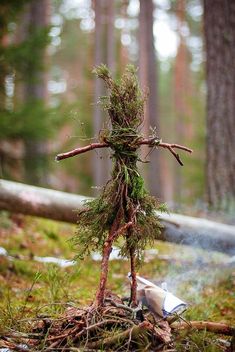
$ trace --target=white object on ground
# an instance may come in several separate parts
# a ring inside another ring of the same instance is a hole
[[[48,257],[44,257],[34,256],[33,259],[38,262],[45,263],[51,263],[56,264],[61,267],[64,268],[72,266],[76,264],[76,261],[63,259],[63,258]]]
[[[8,254],[6,249],[2,247],[0,247],[0,256],[7,256]]]
[[[181,311],[182,309],[186,309],[187,305],[186,303],[171,293],[167,291],[166,284],[167,283],[163,283],[164,289],[154,284],[148,280],[144,278],[137,275],[136,277],[137,281],[137,300],[143,304],[147,306],[150,311],[164,318],[173,313]],[[131,279],[131,275],[128,275],[128,278]]]

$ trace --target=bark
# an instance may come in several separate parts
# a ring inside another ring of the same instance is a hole
[[[45,184],[46,178],[46,173],[45,173],[47,161],[45,156],[47,153],[45,141],[36,140],[29,137],[25,141],[25,181],[31,183],[38,185]],[[49,25],[49,0],[43,0],[41,1],[33,0],[26,7],[24,15],[22,19],[21,40],[26,40],[32,31],[36,31],[44,28]],[[40,102],[46,102],[48,98],[47,81],[47,73],[30,64],[24,78],[23,88],[22,86],[23,94],[23,100],[26,104],[31,101]],[[46,57],[46,50],[42,50],[40,59],[45,65]]]
[[[130,250],[130,255],[131,273],[131,292],[130,301],[134,307],[137,306],[137,287],[136,270],[136,261],[135,254],[132,248]]]
[[[145,136],[149,135],[149,127],[156,127],[159,134],[160,134],[160,121],[158,112],[157,69],[156,54],[154,46],[153,27],[153,14],[154,8],[152,0],[147,1],[143,0],[140,0],[139,27],[139,63],[140,81],[142,88],[149,88],[149,96],[146,105],[144,126],[143,127],[143,131]],[[149,167],[148,182],[150,193],[155,196],[162,197],[161,172],[160,161],[160,157],[157,151],[155,151],[150,154],[150,162]],[[149,152],[145,149],[144,153]]]
[[[235,334],[235,327],[227,325],[228,324],[214,322],[204,321],[189,321],[187,322],[183,321],[179,321],[181,322],[176,322],[170,325],[171,328],[175,330],[189,330],[193,329],[200,330],[205,330],[211,332],[230,336],[234,336]]]
[[[112,242],[110,242],[107,240],[104,244],[103,252],[102,254],[101,271],[99,285],[98,292],[97,290],[96,297],[95,306],[97,306],[99,307],[104,305],[104,301],[105,291],[108,275],[109,258],[112,251]]]
[[[76,209],[80,210],[84,208],[84,202],[90,198],[86,197],[57,191],[4,180],[0,180],[0,210],[3,210],[46,218],[73,223],[77,223]],[[160,214],[164,229],[159,239],[175,243],[184,244],[234,255],[235,251],[235,226],[223,224],[205,219],[186,216],[178,214]]]
[[[234,63],[235,59],[235,2],[232,0],[204,0],[204,25],[207,59],[206,63],[207,83],[207,162],[206,166],[207,178],[207,198],[210,205],[219,208],[227,208],[234,206],[235,202],[235,141],[234,137],[235,131],[235,67]]]
[[[31,31],[43,29],[49,25],[49,0],[43,0],[39,2],[37,0],[33,0],[28,6],[28,10],[25,16],[25,22],[26,31],[24,40],[28,38],[27,37],[30,32]],[[28,98],[46,100],[48,97],[48,93],[46,85],[47,81],[45,72],[37,69],[32,68],[32,69],[28,74],[26,78],[25,91],[25,99],[30,99]],[[41,57],[42,61],[45,61],[45,56],[46,52],[44,50]]]
[[[6,107],[6,96],[5,85],[6,85],[5,81],[7,73],[7,66],[6,62],[3,61],[5,60],[1,60],[0,65],[0,107],[3,111]],[[4,48],[8,46],[8,39],[7,28],[6,26],[2,24],[2,26],[0,23],[0,30],[1,28],[0,37],[0,48]]]
[[[177,28],[178,35],[179,39],[179,44],[175,60],[174,69],[174,97],[175,119],[176,117],[175,126],[175,131],[176,137],[178,142],[182,143],[187,138],[192,140],[192,126],[190,126],[190,117],[192,114],[192,109],[190,103],[190,97],[192,97],[192,88],[190,67],[189,66],[190,62],[190,58],[189,53],[183,33],[186,21],[186,4],[185,0],[177,0],[176,6]],[[182,188],[182,170],[176,165],[174,169],[174,189],[175,199],[177,202],[181,202]]]
[[[109,235],[107,239],[104,244],[102,256],[101,269],[99,287],[96,294],[96,299],[95,306],[99,307],[104,305],[105,290],[108,276],[109,262],[109,258],[112,251],[112,246],[115,239],[117,235],[117,231],[119,230],[120,226],[120,208],[119,210],[114,221],[109,233]]]
[[[145,139],[140,139],[137,144],[140,145],[148,145],[151,149],[151,147],[164,148],[169,150],[179,163],[182,167],[183,166],[182,159],[181,161],[179,154],[173,149],[179,149],[192,154],[193,150],[184,146],[177,144],[172,144],[163,142],[159,142],[155,137],[150,139],[144,138]],[[110,147],[110,144],[107,142],[96,142],[98,143],[93,143],[88,145],[84,147],[79,147],[67,152],[59,154],[55,157],[55,160],[58,161],[68,158],[73,157],[77,155],[85,153],[90,150],[103,148]]]
[[[95,16],[95,66],[99,65],[102,63],[107,64],[110,70],[114,70],[114,0],[97,0],[94,2]],[[99,152],[100,159],[95,153],[92,161],[93,165],[94,184],[99,187],[104,185],[108,179],[111,167],[108,152],[103,150]],[[97,103],[100,97],[104,95],[104,88],[103,83],[100,79],[96,78],[95,83],[95,102],[93,118],[93,125],[94,133],[97,137],[100,132],[105,126],[104,114]]]
[[[101,43],[102,39],[102,7],[101,5],[103,1],[101,0],[97,0],[94,2],[95,8],[94,6],[95,14],[95,65],[99,65],[102,61],[102,47]],[[97,137],[102,126],[102,113],[100,109],[97,105],[99,98],[103,92],[102,81],[96,78],[95,83],[95,95],[93,119],[93,127],[94,133]],[[103,160],[99,160],[95,154],[92,159],[94,180],[94,185],[101,185],[104,181],[104,177],[102,173],[104,169]],[[103,156],[103,153],[99,155]]]

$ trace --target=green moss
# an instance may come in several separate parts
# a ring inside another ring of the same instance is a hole
[[[70,304],[81,307],[89,305],[94,297],[99,278],[99,265],[89,257],[76,265],[65,269],[56,267],[51,264],[42,264],[29,261],[17,260],[17,264],[2,257],[0,261],[0,332],[4,335],[9,328],[21,331],[32,331],[32,318],[38,315],[58,317]],[[168,277],[175,277],[175,273],[185,272],[185,265],[180,260],[191,261],[195,255],[207,258],[209,262],[213,261],[218,269],[211,268],[208,272],[203,269],[203,284],[199,291],[191,287],[197,288],[198,276],[193,274],[187,280],[179,281],[177,286],[179,290],[173,292],[191,305],[184,315],[187,320],[205,320],[225,322],[231,325],[235,324],[234,289],[234,273],[232,269],[226,271],[217,265],[226,258],[213,252],[208,259],[205,251],[183,246],[157,241],[153,246],[159,250],[159,254],[170,254],[180,258],[178,263],[171,263],[154,257],[146,262],[140,273],[142,277],[153,278],[160,282]],[[55,232],[61,240],[55,243],[64,258],[72,256],[67,241],[68,237],[74,230],[73,226],[46,220],[27,217],[22,231],[21,238],[31,236],[36,239],[36,254],[40,255],[44,253],[46,247],[48,251],[47,255],[53,255],[54,240],[45,237],[45,229]],[[196,352],[200,351],[215,352],[224,350],[218,344],[218,335],[202,332],[193,332],[187,335],[181,334],[177,338],[177,350],[181,352],[188,351]],[[128,261],[115,260],[110,262],[109,279],[109,288],[123,297],[129,295],[129,283],[126,277],[129,267]],[[14,247],[17,236],[13,234],[12,228],[7,228],[1,238],[1,246],[5,246],[5,242],[7,238],[9,249]],[[39,270],[41,274],[31,290],[33,283]],[[119,238],[120,248],[126,239]],[[193,264],[187,270],[195,269]],[[22,310],[24,314],[22,321]],[[223,336],[223,340],[227,338]]]

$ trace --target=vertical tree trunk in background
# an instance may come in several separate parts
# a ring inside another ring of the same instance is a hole
[[[45,169],[46,141],[37,141],[29,139],[25,141],[25,171],[26,175],[25,176],[26,182],[34,184],[45,184],[46,175],[45,174]],[[24,89],[24,99],[26,103],[31,101],[36,103],[40,101],[45,103],[48,97],[47,86],[47,76],[45,72],[40,70],[36,67],[29,67],[28,74],[25,78]],[[49,25],[49,8],[50,4],[49,0],[40,0],[42,1],[32,0],[28,6],[28,11],[26,11],[24,21],[24,27],[26,27],[25,36],[29,33],[39,30]],[[43,52],[41,58],[42,62],[44,62],[46,57],[45,52]]]
[[[6,108],[6,90],[5,92],[6,85],[6,81],[7,69],[4,60],[0,60],[0,111],[4,111]],[[0,178],[3,178],[8,168],[9,163],[8,160],[8,153],[5,152],[3,147],[0,144]],[[8,46],[8,42],[7,25],[6,23],[0,23],[0,49],[4,48]],[[0,9],[4,14],[4,9]]]
[[[95,18],[95,65],[99,65],[103,63],[108,65],[109,69],[114,70],[114,48],[115,44],[114,33],[114,0],[94,0]],[[109,153],[105,150],[98,151],[99,159],[97,153],[93,153],[93,176],[95,185],[100,187],[106,183],[109,177],[110,169]],[[100,96],[104,95],[104,86],[102,81],[96,78],[95,83],[95,102],[93,120],[93,127],[95,136],[99,136],[99,131],[104,128],[105,118],[104,119],[105,113],[97,103]]]
[[[95,20],[95,65],[99,65],[102,61],[102,56],[103,58],[102,51],[103,51],[102,46],[102,6],[103,0],[94,0]],[[102,117],[103,113],[97,103],[103,91],[102,85],[102,81],[96,78],[95,80],[94,113],[93,118],[93,122],[94,136],[98,136],[100,130],[102,125]],[[92,159],[93,167],[93,174],[95,186],[100,185],[103,179],[103,161],[101,164],[101,160],[99,160],[96,153],[93,153],[93,161]]]
[[[107,46],[106,50],[107,54],[107,65],[110,70],[114,73],[116,68],[115,65],[115,33],[114,29],[115,13],[114,0],[106,0],[106,24],[107,42]],[[107,158],[106,177],[107,181],[110,177],[110,172],[112,168],[112,164],[109,152],[107,150],[106,152]],[[104,181],[106,181],[105,178]]]
[[[107,35],[107,64],[109,68],[112,72],[115,70],[115,55],[114,57],[115,51],[115,41],[114,24],[115,16],[114,1],[112,0],[106,0],[106,15]]]
[[[184,35],[183,34],[183,30],[185,26],[186,18],[185,0],[177,0],[176,5],[177,29],[178,34],[179,38],[179,44],[175,61],[174,70],[174,101],[176,122],[175,123],[176,141],[179,143],[184,143],[186,136],[190,138],[190,134],[192,138],[192,129],[189,122],[192,111],[190,104],[190,96],[192,93],[192,86],[190,69],[189,65],[190,61],[189,52],[186,44]],[[175,182],[174,186],[175,190],[175,200],[180,203],[181,202],[182,188],[182,170],[177,166],[179,165],[174,164],[175,172],[174,171],[175,177],[174,178]]]
[[[34,0],[30,2],[29,7],[28,15],[26,14],[28,18],[28,31],[36,31],[44,28],[49,25],[49,10],[50,0],[42,0],[40,1]],[[29,77],[25,86],[25,92],[26,98],[38,99],[46,101],[48,97],[47,85],[46,72],[36,69],[32,72],[29,72]],[[41,56],[42,61],[45,61],[45,51]]]
[[[145,120],[143,130],[146,137],[149,133],[149,127],[156,127],[159,135],[160,135],[160,122],[158,110],[157,89],[157,68],[156,55],[154,46],[153,27],[153,14],[154,8],[152,0],[147,1],[143,0],[140,0],[139,27],[139,69],[140,81],[142,89],[149,88],[149,94],[145,111]],[[163,197],[162,191],[161,178],[160,156],[156,150],[150,154],[150,160],[148,180],[149,189],[151,194],[158,197]]]
[[[207,57],[206,67],[207,75],[207,87],[208,91],[207,102],[207,162],[206,166],[207,176],[207,198],[210,205],[214,207],[223,208],[228,208],[235,204],[235,104],[235,4],[234,0],[204,0],[204,17],[205,37]]]
[[[121,38],[121,37],[124,32],[126,28],[122,28],[124,29],[121,31],[117,41],[117,53],[116,58],[117,56],[116,64],[116,68],[117,72],[121,72],[123,67],[124,68],[127,65],[130,60],[129,57],[129,53],[128,49],[130,49],[126,46],[122,45]],[[120,9],[119,14],[124,21],[128,21],[129,17],[128,10],[129,0],[123,0],[120,4]]]
[[[5,88],[6,70],[4,60],[1,60],[0,67],[0,109],[5,109],[6,107],[6,95]],[[7,47],[8,45],[8,34],[4,33],[7,29],[2,25],[0,25],[0,30],[2,31],[0,34],[0,47]]]

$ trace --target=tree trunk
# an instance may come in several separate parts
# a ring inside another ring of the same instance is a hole
[[[41,0],[40,2],[36,0],[32,0],[29,5],[25,18],[26,33],[25,34],[26,38],[31,32],[37,31],[46,27],[49,25],[49,0]],[[48,93],[46,83],[47,85],[47,79],[46,74],[44,70],[42,71],[35,67],[30,67],[32,71],[28,73],[26,78],[25,91],[25,99],[38,99],[46,101],[48,97]],[[42,51],[41,58],[42,62],[45,62],[45,51]]]
[[[204,24],[207,59],[206,63],[207,83],[207,162],[206,166],[207,176],[207,198],[209,203],[212,207],[227,209],[235,205],[235,137],[235,63],[235,2],[232,0],[204,0]]]
[[[157,132],[160,136],[160,122],[158,110],[157,76],[157,69],[156,54],[154,46],[153,27],[153,14],[154,8],[152,0],[147,1],[143,0],[140,0],[139,27],[139,67],[140,81],[142,88],[149,88],[149,96],[146,105],[143,131],[146,137],[149,133],[149,127],[157,127]],[[149,190],[152,195],[159,197],[163,197],[162,191],[161,178],[160,156],[156,150],[150,154],[150,159],[148,179]],[[145,155],[146,151],[144,151]]]
[[[6,210],[12,212],[19,213],[73,223],[77,223],[77,215],[75,209],[79,210],[84,209],[84,202],[89,199],[88,197],[76,195],[44,188],[26,185],[19,183],[4,180],[0,180],[0,210]],[[235,226],[223,224],[205,219],[192,217],[171,213],[170,215],[166,214],[158,214],[164,226],[162,233],[159,238],[161,240],[181,244],[189,245],[202,248],[209,250],[214,250],[229,254],[234,255],[235,251]]]
[[[95,66],[99,65],[102,63],[107,64],[110,70],[114,70],[114,0],[97,0],[94,2],[95,16]],[[92,161],[93,165],[94,184],[99,187],[103,186],[108,180],[111,167],[109,159],[109,154],[106,150],[102,150],[98,152],[100,157],[98,159],[95,153]],[[93,120],[93,127],[95,136],[98,136],[100,131],[105,127],[105,118],[104,120],[105,113],[100,108],[97,103],[100,97],[104,95],[104,89],[103,82],[96,78],[95,83],[95,102]]]
[[[192,114],[192,109],[190,105],[190,97],[192,93],[191,74],[189,66],[190,61],[189,52],[186,44],[185,37],[182,32],[185,27],[186,17],[185,0],[177,0],[176,7],[177,26],[177,30],[179,38],[179,43],[177,53],[175,60],[174,69],[174,97],[175,119],[176,117],[175,125],[175,129],[176,139],[178,143],[183,143],[187,137],[192,140],[192,129],[189,123],[190,121],[190,117]],[[182,194],[182,170],[177,166],[179,165],[174,165],[174,188],[175,200],[179,203],[181,202]]]
[[[44,141],[36,140],[28,138],[25,142],[25,181],[31,183],[38,185],[45,184],[46,178],[45,169],[46,171],[46,142]],[[36,105],[39,102],[47,103],[46,102],[48,98],[47,83],[47,75],[44,69],[43,71],[30,64],[27,74],[25,76],[23,88],[24,92],[23,95],[24,103],[35,102]],[[34,0],[27,5],[23,19],[22,28],[23,28],[22,39],[26,40],[28,35],[32,32],[35,32],[49,25],[49,0],[44,0],[40,1]],[[46,51],[42,50],[40,59],[44,64],[46,59]]]

